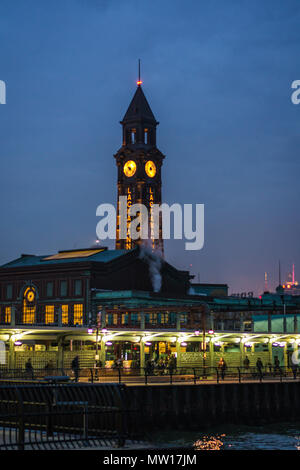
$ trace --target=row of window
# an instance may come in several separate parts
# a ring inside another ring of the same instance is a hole
[[[23,324],[28,324],[43,323],[48,325],[53,324],[58,322],[58,308],[53,305],[46,305],[43,313],[42,318],[37,318],[36,311],[36,305],[30,306],[24,301],[23,304],[22,314],[22,318],[17,318],[17,323],[20,322]],[[76,325],[83,325],[83,304],[74,304],[73,308],[67,304],[61,306],[62,320],[63,325],[71,324]],[[12,310],[11,306],[6,306],[2,308],[2,313],[1,317],[5,324],[9,324],[11,322],[11,318]],[[38,317],[42,316],[38,314]]]
[[[68,292],[68,282],[67,280],[64,280],[60,281],[59,289],[59,293],[60,297],[67,297],[68,295],[81,296],[82,296],[83,289],[82,280],[75,280],[74,283],[73,291],[72,293]],[[13,285],[8,283],[5,287],[4,298],[6,300],[12,300],[13,298]],[[54,281],[50,281],[46,283],[46,297],[50,298],[55,296],[54,295]]]
[[[134,128],[129,131],[130,138],[130,143],[133,144],[137,143],[137,132],[135,128]],[[146,127],[143,132],[143,141],[145,144],[149,144],[150,142],[150,136],[149,131]]]
[[[64,280],[63,280],[61,281],[60,282],[60,297],[67,297],[68,295],[68,281]],[[75,280],[74,283],[74,287],[73,292],[74,296],[81,296],[82,294],[82,280]],[[51,281],[46,283],[46,296],[49,297],[53,297],[54,295],[54,282]]]

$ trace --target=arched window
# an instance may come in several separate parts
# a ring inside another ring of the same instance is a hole
[[[34,287],[30,286],[25,289],[23,296],[23,323],[26,324],[32,324],[35,322],[36,304],[36,291]]]
[[[149,144],[149,132],[147,128],[145,128],[144,131],[144,142],[145,144]]]
[[[131,143],[134,144],[136,143],[136,129],[131,129]]]

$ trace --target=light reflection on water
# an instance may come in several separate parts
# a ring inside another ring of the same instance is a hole
[[[206,450],[300,450],[300,423],[287,424],[262,426],[258,427],[242,426],[226,426],[212,429],[208,432],[182,431],[176,431],[161,433],[157,440],[161,443],[179,446],[193,446],[197,451]]]

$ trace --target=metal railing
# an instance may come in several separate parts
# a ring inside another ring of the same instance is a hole
[[[241,383],[247,381],[260,381],[271,380],[275,381],[296,380],[300,379],[300,370],[298,367],[268,366],[264,366],[261,370],[254,366],[244,367],[227,367],[224,369],[217,367],[210,367],[206,366],[198,367],[186,367],[171,368],[169,367],[160,368],[156,367],[152,369],[148,368],[130,368],[118,367],[104,368],[100,367],[80,368],[77,373],[70,369],[33,369],[29,371],[24,369],[4,369],[0,370],[0,383],[12,384],[13,383],[71,383],[75,382],[104,383],[116,383],[129,385],[167,383],[171,384],[176,383],[191,383],[198,384],[204,381],[214,382],[218,383],[226,381]]]
[[[138,414],[127,409],[128,400],[125,387],[117,384],[100,384],[96,385],[88,384],[46,385],[36,384],[35,385],[9,386],[0,386],[0,449],[14,449],[18,450],[31,449],[62,449],[109,445],[123,446],[126,440],[136,440],[142,436],[142,432],[139,428]]]

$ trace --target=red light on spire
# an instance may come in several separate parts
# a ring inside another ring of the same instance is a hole
[[[142,80],[139,80],[136,82],[138,86],[142,84],[143,83]]]

